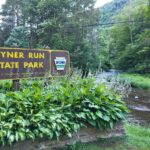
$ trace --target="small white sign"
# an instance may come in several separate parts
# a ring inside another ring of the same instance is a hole
[[[65,68],[66,62],[66,58],[64,57],[56,57],[54,61],[55,61],[56,69],[59,70],[64,70]]]

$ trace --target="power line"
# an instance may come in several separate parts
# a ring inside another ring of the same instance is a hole
[[[150,23],[150,20],[136,20],[138,21],[134,20],[126,20],[122,21],[117,21],[113,22],[101,23],[89,24],[77,26],[73,25],[68,26],[64,27],[66,26],[60,27],[51,27],[51,28],[56,29],[67,28],[65,29],[69,28],[67,29],[72,28],[87,28],[92,27],[105,26],[118,24],[122,24],[135,23],[144,23],[142,24]],[[2,20],[1,17],[0,20]]]
[[[69,28],[71,29],[72,28],[87,28],[91,27],[106,26],[113,25],[117,24],[115,25],[119,24],[123,24],[136,23],[144,23],[142,24],[150,23],[150,20],[137,20],[139,21],[132,20],[128,21],[130,20],[127,20],[123,21],[117,21],[115,22],[101,23],[90,24],[77,26],[72,26],[64,27],[66,26],[62,27],[53,27],[56,28],[60,28],[58,29],[64,28],[68,29],[66,28],[70,29]]]
[[[115,22],[101,23],[93,24],[82,26],[83,27],[99,26],[105,26],[109,25],[120,24],[133,23],[150,23],[150,20],[146,20],[142,21],[143,20],[139,21],[135,21],[129,20],[131,21],[119,21]]]

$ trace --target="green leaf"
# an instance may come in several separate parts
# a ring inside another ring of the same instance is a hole
[[[67,133],[68,137],[70,137],[71,139],[72,135],[71,133]]]
[[[14,135],[11,135],[7,138],[9,138],[9,140],[11,143],[14,142],[15,138]]]
[[[87,120],[89,124],[90,123],[92,126],[96,127],[96,122],[93,120],[88,120],[90,119]]]
[[[109,116],[103,115],[102,119],[108,122],[110,121],[110,120]]]
[[[124,115],[120,112],[115,113],[117,114],[118,118],[123,119],[124,117]]]
[[[86,119],[86,114],[84,113],[80,113],[75,115],[79,118]]]
[[[21,140],[21,141],[25,140],[25,133],[21,132],[18,132],[19,136]]]
[[[19,133],[17,131],[15,135],[15,140],[18,141],[19,139]]]
[[[96,114],[98,117],[102,118],[103,115],[102,115],[101,111],[97,111]]]
[[[92,112],[90,112],[90,114],[93,120],[96,120],[97,118],[97,116]]]
[[[28,135],[27,136],[32,139],[33,139],[34,141],[35,137],[34,133],[30,132],[26,134]]]
[[[112,130],[113,128],[113,122],[110,122],[109,125]]]

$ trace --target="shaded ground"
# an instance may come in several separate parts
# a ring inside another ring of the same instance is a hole
[[[141,126],[135,125],[125,124],[125,126],[126,136],[119,138],[101,139],[100,139],[96,142],[95,142],[84,144],[79,143],[70,147],[63,149],[64,150],[150,150],[150,128],[145,128]]]

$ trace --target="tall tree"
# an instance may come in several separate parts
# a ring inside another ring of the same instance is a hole
[[[96,0],[38,0],[6,0],[6,4],[2,7],[2,14],[5,18],[2,23],[3,28],[0,34],[6,30],[7,30],[7,35],[1,43],[6,43],[7,45],[12,37],[12,30],[18,26],[23,26],[27,32],[28,30],[30,40],[29,41],[29,47],[43,47],[48,46],[52,49],[65,49],[70,51],[74,66],[79,68],[83,70],[83,74],[87,74],[90,69],[96,69],[98,65],[98,57],[96,57],[98,52],[97,47],[95,44],[95,35],[97,30],[89,26],[92,24],[96,24],[99,19],[99,11],[93,8]]]
[[[149,5],[145,5],[146,3],[143,4],[143,1],[139,0],[135,0],[135,5],[134,10],[131,6],[131,4],[127,5],[124,9],[122,13],[118,18],[121,20],[125,20],[127,21],[126,25],[115,25],[112,31],[112,35],[111,37],[112,39],[110,47],[114,54],[115,58],[115,63],[116,67],[125,71],[129,71],[143,73],[149,73],[150,67],[150,62],[149,58],[150,54],[150,45],[148,44],[150,41],[150,27],[149,29],[150,23],[150,9]]]
[[[92,36],[91,36],[94,31],[94,28],[89,27],[90,24],[95,24],[98,22],[99,18],[99,13],[100,12],[95,9],[94,8],[95,0],[67,0],[63,1],[49,0],[48,1],[44,0],[39,2],[38,7],[39,13],[41,17],[41,23],[40,23],[38,32],[39,34],[40,44],[45,45],[47,45],[52,48],[59,49],[66,49],[70,51],[72,60],[73,60],[73,65],[83,70],[84,74],[95,67],[92,63],[94,64],[93,60],[97,61],[97,57],[94,59],[88,59],[88,57],[93,57],[94,54],[95,56],[96,51],[96,47],[92,45],[92,44],[94,40]],[[99,65],[96,62],[97,66]],[[93,53],[93,55],[90,54]]]
[[[18,47],[25,48],[29,48],[29,32],[27,32],[25,28],[22,26],[18,26],[14,28],[13,28],[12,32],[11,32],[9,37],[5,42],[5,46],[9,46],[10,48],[13,44],[17,44]]]

